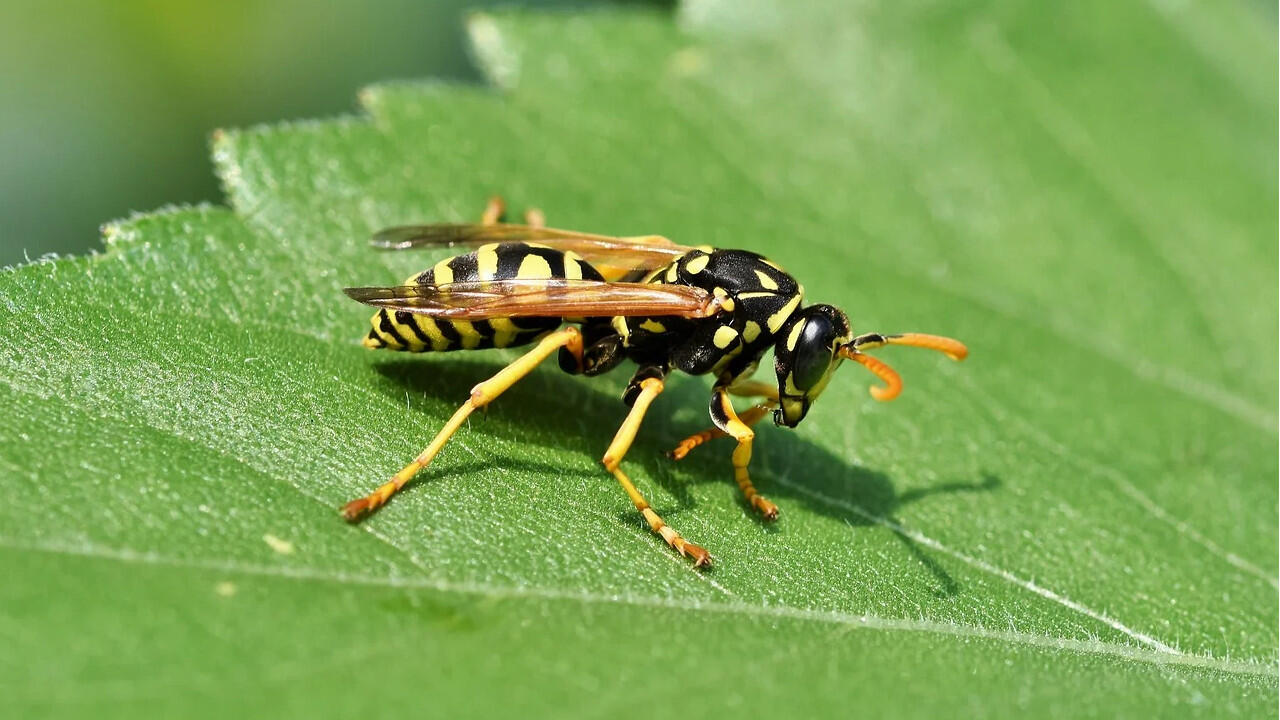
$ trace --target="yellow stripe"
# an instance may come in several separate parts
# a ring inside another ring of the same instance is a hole
[[[760,325],[754,321],[748,320],[744,325],[742,336],[747,343],[753,342],[760,335],[761,329]]]
[[[571,251],[567,251],[564,255],[564,270],[566,279],[582,279],[583,273],[581,258],[575,253]]]
[[[404,346],[386,333],[381,328],[381,320],[382,316],[385,311],[381,310],[373,315],[370,322],[374,332],[387,346],[393,349],[398,349]]]
[[[706,267],[709,261],[709,255],[702,254],[686,262],[685,267],[686,271],[692,274],[696,274],[702,272]]]
[[[617,316],[612,319],[611,324],[613,328],[622,338],[624,345],[629,344],[629,328],[626,317]]]
[[[804,326],[804,322],[797,322],[790,333],[787,340],[786,346],[788,350],[794,351]]]
[[[650,319],[646,319],[640,326],[641,329],[654,333],[664,333],[666,330],[665,326],[660,322]]]
[[[728,348],[737,339],[738,333],[731,327],[723,326],[717,329],[713,337],[713,342],[716,347],[722,349]]]
[[[449,321],[460,336],[461,341],[460,346],[464,349],[476,349],[483,338],[470,321],[458,321]]]
[[[394,311],[387,311],[387,316],[391,324],[399,334],[407,343],[406,348],[411,351],[421,351],[426,347],[420,340],[411,328],[398,320]]]
[[[449,258],[439,262],[433,267],[434,281],[435,285],[440,285],[454,282],[454,276],[453,271],[449,264],[454,258]]]
[[[493,341],[495,347],[501,348],[509,346],[514,340],[520,328],[507,318],[491,318],[490,323],[494,330],[494,336]]]
[[[412,319],[430,340],[434,351],[442,351],[448,349],[449,345],[449,341],[440,330],[434,319],[426,316],[414,314]]]
[[[547,260],[540,255],[532,254],[528,254],[522,260],[517,272],[517,277],[521,279],[550,279],[552,276],[551,268]]]
[[[743,346],[739,344],[730,351],[724,354],[716,363],[710,371],[713,376],[719,376],[725,372],[731,363],[740,353]]]
[[[762,287],[769,290],[777,290],[779,287],[777,283],[767,274],[759,270],[754,271],[758,278]]]
[[[795,312],[801,301],[801,296],[797,294],[781,309],[772,315],[767,320],[767,326],[770,332],[774,333],[778,332],[787,319]]]
[[[799,415],[803,409],[803,400],[783,399],[781,403],[787,415]]]
[[[482,246],[476,250],[477,258],[477,276],[478,280],[492,280],[496,278],[498,262],[498,256],[496,250],[499,244],[495,243],[491,243]]]
[[[736,304],[733,298],[729,297],[728,291],[721,287],[717,287],[713,289],[713,295],[717,297],[720,301],[721,307],[728,312],[732,312],[735,310]]]
[[[675,283],[678,279],[678,267],[676,263],[672,263],[668,268],[665,274],[665,278],[668,283]]]

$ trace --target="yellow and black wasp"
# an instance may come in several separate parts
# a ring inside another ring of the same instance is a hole
[[[771,412],[776,424],[794,428],[804,417],[844,358],[863,364],[885,383],[870,390],[879,401],[895,398],[903,386],[896,372],[864,351],[892,344],[931,348],[960,361],[968,352],[960,341],[922,333],[854,335],[844,311],[827,304],[803,305],[803,288],[778,265],[753,252],[678,245],[660,236],[616,237],[546,228],[538,211],[528,212],[525,225],[501,224],[502,201],[491,199],[480,224],[439,224],[388,228],[374,235],[372,244],[381,249],[472,247],[473,251],[441,261],[398,286],[346,288],[349,297],[378,308],[364,346],[414,352],[469,350],[535,345],[531,350],[471,390],[470,397],[414,460],[366,497],[348,503],[341,511],[352,522],[377,509],[427,465],[475,409],[485,406],[555,352],[564,371],[591,376],[607,372],[626,359],[639,365],[622,398],[630,409],[603,456],[602,463],[613,474],[653,532],[699,567],[710,564],[709,552],[683,538],[654,511],[620,466],[646,413],[672,370],[715,378],[709,408],[714,427],[685,439],[669,454],[677,460],[712,437],[731,436],[738,443],[732,455],[733,475],[747,502],[767,519],[776,519],[779,508],[756,491],[747,472],[755,433],[750,427]],[[777,386],[750,379],[768,349],[774,350]],[[740,415],[731,404],[732,395],[760,399]]]

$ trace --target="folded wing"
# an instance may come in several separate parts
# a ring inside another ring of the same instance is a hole
[[[476,247],[495,242],[528,242],[541,244],[565,252],[574,252],[598,270],[606,279],[617,280],[633,274],[663,267],[690,251],[693,247],[678,245],[661,236],[616,237],[550,228],[508,224],[431,224],[387,228],[374,235],[370,243],[376,248],[387,250],[421,249],[455,247]]]
[[[722,310],[719,299],[705,290],[689,286],[581,280],[512,280],[448,283],[435,286],[416,285],[348,288],[344,290],[349,297],[369,305],[446,319],[471,320],[505,317],[555,317],[676,316],[688,318],[710,317]]]

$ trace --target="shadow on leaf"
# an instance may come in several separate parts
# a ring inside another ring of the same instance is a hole
[[[997,490],[1002,482],[988,473],[977,481],[959,479],[899,493],[885,474],[851,464],[821,447],[789,433],[770,433],[767,439],[767,451],[758,453],[752,464],[753,478],[761,492],[778,502],[785,517],[787,505],[799,502],[810,510],[852,526],[880,525],[891,531],[936,581],[935,596],[949,597],[959,593],[959,585],[903,528],[895,513],[905,505],[934,495]],[[529,375],[488,408],[472,416],[485,424],[485,432],[528,436],[530,425],[538,430],[533,442],[554,448],[579,450],[587,457],[599,459],[626,411],[619,399],[627,375],[586,380],[544,370]],[[708,397],[705,382],[674,380],[650,413],[625,462],[637,483],[656,482],[675,497],[679,507],[655,507],[668,521],[697,504],[686,482],[676,479],[675,463],[664,455],[680,439],[709,425],[704,410]],[[458,354],[448,358],[382,360],[373,366],[381,378],[379,389],[397,399],[414,394],[440,402],[463,402],[472,386],[500,370],[503,365]],[[696,478],[694,482],[733,482],[729,461],[730,440],[720,438],[694,450],[680,465]],[[504,463],[561,477],[576,472],[612,483],[607,473],[548,466],[515,458]],[[697,421],[672,420],[674,408],[697,407]],[[775,532],[777,525],[765,521],[741,500],[741,508],[766,531]],[[621,511],[618,515],[630,523],[641,524],[634,511]],[[435,474],[428,467],[415,482],[428,481]],[[451,472],[470,472],[480,468],[470,463]]]

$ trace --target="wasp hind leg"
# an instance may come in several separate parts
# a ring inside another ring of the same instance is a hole
[[[686,540],[654,511],[629,478],[620,468],[621,462],[629,449],[642,422],[647,409],[664,388],[664,381],[659,377],[647,377],[637,382],[638,391],[635,395],[630,411],[620,427],[602,459],[602,463],[615,477],[653,532],[661,536],[668,544],[682,555],[691,558],[695,567],[709,566],[712,557],[705,549]]]
[[[501,196],[495,195],[490,197],[482,214],[481,225],[493,225],[503,221],[505,216],[505,202]],[[528,208],[524,214],[525,224],[535,228],[545,228],[545,214],[538,208]]]
[[[481,217],[481,225],[488,226],[497,224],[502,221],[505,215],[505,202],[501,196],[495,195],[489,198]]]
[[[583,351],[581,332],[575,327],[567,327],[548,334],[531,350],[488,379],[476,385],[471,391],[470,398],[454,414],[426,448],[412,461],[385,483],[365,497],[346,503],[341,512],[345,519],[354,522],[385,504],[391,496],[404,487],[415,475],[429,464],[475,409],[485,406],[525,376],[552,354],[563,348],[580,359]]]

